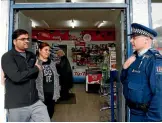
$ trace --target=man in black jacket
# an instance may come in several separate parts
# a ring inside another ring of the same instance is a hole
[[[12,37],[14,47],[9,51],[2,56],[1,62],[2,68],[4,72],[5,78],[5,108],[7,109],[8,121],[11,122],[42,122],[40,121],[49,122],[50,120],[46,106],[40,101],[38,97],[38,93],[36,87],[35,79],[37,78],[38,73],[41,68],[37,63],[36,61],[36,57],[33,53],[26,50],[28,47],[29,41],[29,37],[28,32],[22,29],[18,29],[13,32]]]

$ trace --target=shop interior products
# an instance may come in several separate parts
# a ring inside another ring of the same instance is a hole
[[[89,67],[93,67],[100,66],[104,59],[104,51],[109,52],[109,46],[113,45],[111,44],[99,44],[101,45],[95,44],[88,44],[87,46],[83,45],[82,46],[80,45],[74,45],[76,46],[71,49],[72,53],[73,62],[77,62],[75,63],[79,66],[83,66],[87,65]]]

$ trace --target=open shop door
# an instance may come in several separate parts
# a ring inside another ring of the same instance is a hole
[[[17,11],[19,12],[16,12],[14,18],[15,16],[15,21],[14,30],[18,29],[22,29],[26,30],[29,34],[29,37],[31,40],[30,39],[29,48],[28,50],[34,52],[35,54],[35,49],[33,49],[32,44],[32,38],[31,38],[32,36],[32,22],[29,17],[25,16],[21,11]]]
[[[123,10],[122,9],[116,21],[115,27],[116,31],[116,59],[117,63],[116,61],[116,67],[118,71],[117,79],[116,84],[116,98],[117,96],[116,105],[116,115],[117,121],[122,122],[126,121],[125,120],[125,101],[122,91],[122,85],[120,81],[120,72],[125,59],[125,44],[126,42],[124,36],[125,38],[125,31],[126,33],[125,28],[126,30],[125,25],[125,15]]]

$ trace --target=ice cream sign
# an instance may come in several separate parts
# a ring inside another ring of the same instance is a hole
[[[73,72],[73,78],[74,82],[85,82],[86,78],[86,74],[85,69],[74,69]]]
[[[86,72],[74,72],[74,76],[86,76]]]

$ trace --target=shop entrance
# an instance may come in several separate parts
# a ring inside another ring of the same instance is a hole
[[[77,84],[74,84],[74,89],[71,90],[76,94],[76,103],[74,104],[59,104],[54,115],[54,120],[59,122],[60,121],[105,121],[111,121],[111,110],[109,109],[100,112],[100,108],[103,107],[100,103],[101,98],[101,94],[87,93],[85,88],[87,79],[87,75],[86,71],[88,62],[87,63],[86,57],[82,56],[83,55],[76,52],[85,52],[87,47],[92,51],[94,50],[95,52],[91,52],[90,56],[94,57],[88,61],[93,62],[103,62],[103,58],[94,58],[98,53],[103,53],[102,50],[106,50],[106,48],[113,51],[111,53],[112,59],[108,58],[109,64],[106,66],[109,66],[109,69],[115,69],[115,65],[116,63],[116,68],[119,72],[126,54],[124,54],[126,49],[125,47],[126,41],[125,36],[127,32],[124,24],[125,12],[125,8],[121,9],[110,8],[106,9],[102,9],[85,9],[52,10],[27,10],[17,9],[17,13],[16,11],[14,17],[15,18],[14,29],[21,28],[26,29],[30,34],[32,38],[37,38],[38,40],[47,42],[53,47],[58,47],[63,48],[66,53],[67,51],[67,56],[70,62],[73,69],[74,78]],[[122,96],[121,84],[119,82],[116,78],[116,85],[114,84],[116,88],[116,103],[114,107],[116,107],[115,112],[114,118],[118,121],[124,121],[125,117],[125,107],[124,100]],[[30,46],[30,50],[36,53],[37,45],[35,42],[31,42]],[[32,25],[31,19],[41,21],[40,26],[35,24],[35,29]],[[87,67],[96,67],[97,64],[102,69],[102,64],[97,63]],[[61,20],[67,20],[62,23],[56,23],[57,18],[61,22]],[[94,89],[93,84],[88,85],[88,89]],[[83,28],[79,28],[79,22],[78,20],[83,20],[80,24]],[[47,19],[46,17],[42,18],[44,14],[47,16],[46,12],[49,14]],[[103,118],[103,112],[105,113],[104,116],[109,117],[106,119]],[[104,99],[108,100],[108,96],[104,96]],[[115,52],[116,58],[114,58],[113,52]],[[70,19],[65,19],[67,15]],[[95,25],[94,21],[99,22]],[[97,116],[99,117],[96,119],[92,119]],[[55,18],[51,17],[55,14]],[[101,52],[97,50],[101,48]],[[93,104],[97,104],[95,108]],[[72,110],[76,110],[75,114]],[[74,14],[79,16],[72,16]],[[80,19],[76,18],[80,16]],[[77,93],[80,95],[77,97]],[[83,92],[86,95],[82,95]],[[97,8],[97,3],[95,7]],[[99,17],[96,19],[97,15]],[[104,28],[104,24],[106,25]],[[99,87],[95,87],[96,89]],[[81,98],[78,97],[82,96]]]

